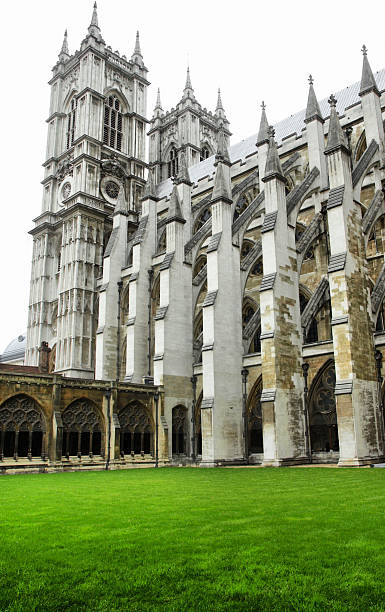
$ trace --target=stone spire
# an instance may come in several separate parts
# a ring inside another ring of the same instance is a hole
[[[217,111],[224,111],[224,110],[221,98],[221,91],[219,87],[218,90],[218,94],[217,103],[215,111],[217,114]]]
[[[139,31],[137,31],[136,34],[136,40],[135,44],[134,53],[133,55],[139,55],[141,58],[142,56],[140,45],[139,35]]]
[[[262,111],[260,125],[258,133],[257,142],[257,146],[269,141],[269,132],[268,134],[269,126],[266,114],[266,107],[264,102],[263,101],[261,105]]]
[[[170,199],[169,206],[166,223],[168,224],[173,221],[178,221],[182,223],[186,222],[182,214],[180,202],[176,185],[174,185],[172,193]]]
[[[64,37],[61,49],[59,56],[59,60],[61,61],[65,61],[70,57],[69,53],[68,42],[67,30],[65,30]]]
[[[159,110],[163,111],[163,109],[161,103],[160,93],[160,89],[158,87],[157,93],[157,97],[156,101],[155,110]]]
[[[272,178],[276,178],[284,182],[286,182],[282,169],[277,150],[277,146],[274,138],[275,134],[274,128],[270,125],[268,129],[269,141],[269,146],[267,156],[264,176],[263,180],[265,181]]]
[[[325,154],[331,153],[336,150],[342,148],[348,153],[348,149],[345,137],[339,119],[336,109],[336,105],[337,101],[334,95],[332,93],[328,101],[330,106],[330,112],[329,129]]]
[[[175,180],[175,184],[179,184],[184,183],[191,185],[192,185],[190,179],[186,160],[186,156],[184,150],[182,150],[180,154],[179,161],[179,167],[176,179]]]
[[[98,40],[102,39],[101,38],[101,32],[98,23],[97,8],[97,4],[95,0],[91,21],[91,22],[88,28],[88,33],[93,36]]]
[[[192,87],[189,67],[188,65],[187,70],[186,81],[183,94],[183,98],[188,97],[194,97],[194,91]]]
[[[374,76],[369,63],[367,56],[367,49],[364,44],[361,50],[363,54],[363,59],[362,74],[359,95],[361,96],[368,92],[373,91],[379,95],[379,93]]]
[[[324,122],[317,98],[316,97],[313,85],[314,81],[312,75],[309,75],[309,91],[305,119],[305,124],[315,119],[319,119],[322,123]]]
[[[231,164],[228,149],[226,143],[223,125],[221,125],[219,131],[218,130],[217,150],[215,158],[215,165],[222,162],[230,166]]]

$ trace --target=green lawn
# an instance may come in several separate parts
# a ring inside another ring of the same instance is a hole
[[[107,610],[358,610],[385,610],[385,470],[377,469],[185,469],[150,469],[104,472],[4,476],[0,478],[0,610]]]

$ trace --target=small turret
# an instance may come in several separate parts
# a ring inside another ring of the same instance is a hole
[[[284,182],[286,182],[282,169],[277,150],[277,146],[275,140],[275,132],[273,127],[269,126],[268,130],[269,138],[269,145],[266,162],[265,171],[265,177],[261,180],[265,181],[275,178]]]
[[[222,102],[221,97],[221,92],[219,87],[218,90],[218,94],[217,103],[215,111],[215,116],[218,118],[222,119],[226,119],[225,113]]]
[[[185,87],[183,93],[183,99],[187,97],[194,98],[194,91],[192,87],[189,67],[187,67],[187,71]]]
[[[102,41],[101,32],[98,23],[97,8],[97,4],[95,0],[90,26],[89,24],[88,31],[89,35],[94,37],[97,41]]]
[[[142,66],[143,64],[143,57],[141,51],[139,35],[139,31],[137,31],[136,34],[136,39],[135,44],[134,51],[131,58],[132,61]]]
[[[160,117],[163,113],[163,109],[161,103],[160,93],[160,89],[158,87],[157,94],[156,103],[154,108],[153,117]]]

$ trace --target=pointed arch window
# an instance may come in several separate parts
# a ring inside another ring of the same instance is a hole
[[[177,151],[175,147],[172,147],[169,153],[168,170],[168,176],[169,178],[177,175],[178,173],[178,160]]]
[[[123,133],[122,128],[123,122],[120,102],[116,96],[109,96],[105,102],[104,111],[104,120],[103,143],[108,146],[117,150],[121,151]]]
[[[75,136],[76,120],[76,115],[77,101],[74,97],[71,102],[71,107],[67,119],[67,123],[66,144],[68,150],[73,144]]]

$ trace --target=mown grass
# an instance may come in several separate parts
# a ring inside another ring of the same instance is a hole
[[[0,564],[1,572],[0,607],[1,611],[64,610],[332,610],[385,610],[385,470],[311,469],[223,469],[203,470],[187,468],[41,475],[7,476],[0,478]]]

